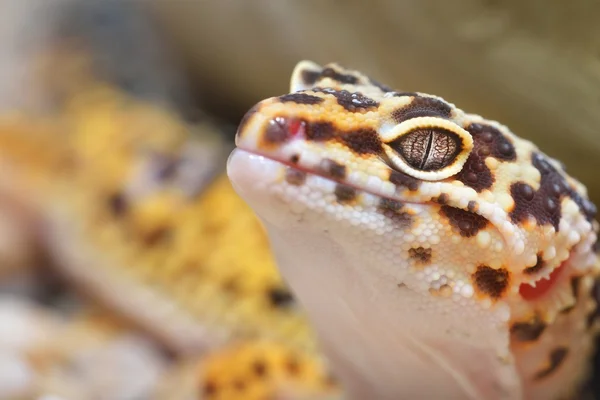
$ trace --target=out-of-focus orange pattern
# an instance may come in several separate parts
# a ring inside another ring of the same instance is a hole
[[[230,145],[219,132],[222,127],[207,119],[193,123],[185,120],[175,107],[129,93],[97,73],[90,48],[77,41],[63,40],[51,43],[43,54],[36,54],[33,92],[45,97],[43,109],[6,111],[0,118],[0,218],[5,214],[7,232],[0,235],[0,260],[13,260],[10,269],[0,265],[0,294],[11,294],[0,298],[0,320],[15,329],[0,332],[0,354],[10,354],[9,380],[0,372],[0,393],[10,393],[8,398],[26,399],[55,394],[65,399],[98,398],[239,399],[298,398],[337,393],[337,389],[315,345],[313,335],[295,301],[277,273],[266,237],[252,211],[237,197],[222,170]]]

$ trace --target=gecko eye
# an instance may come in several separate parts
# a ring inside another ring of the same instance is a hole
[[[466,161],[473,147],[473,141],[471,136],[468,132],[452,122],[438,117],[416,117],[403,122],[395,126],[391,131],[386,133],[383,139],[385,152],[393,167],[419,179],[428,180],[441,180],[458,173]]]

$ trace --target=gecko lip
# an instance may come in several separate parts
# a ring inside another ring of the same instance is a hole
[[[425,201],[421,202],[415,201],[409,201],[403,198],[385,195],[358,185],[349,182],[343,179],[337,179],[316,169],[305,167],[277,157],[253,149],[249,149],[238,146],[230,155],[230,159],[235,152],[243,152],[277,163],[283,167],[288,168],[321,178],[328,181],[347,186],[360,192],[366,193],[379,198],[401,202],[405,204],[432,205],[437,205],[439,204],[432,201]]]

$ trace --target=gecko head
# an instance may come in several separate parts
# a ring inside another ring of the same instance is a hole
[[[293,289],[303,273],[317,280],[335,279],[362,282],[362,300],[372,299],[374,294],[403,289],[445,304],[491,308],[502,304],[505,310],[496,317],[508,319],[508,304],[524,299],[529,300],[544,296],[552,285],[539,285],[543,280],[560,287],[544,306],[553,307],[571,291],[568,279],[555,280],[561,265],[571,256],[576,245],[589,250],[593,227],[594,206],[585,198],[585,188],[567,175],[559,163],[541,153],[533,144],[512,134],[504,125],[466,113],[435,95],[394,91],[360,73],[332,64],[323,67],[304,60],[293,71],[290,94],[263,100],[244,116],[236,136],[237,149],[230,158],[228,172],[235,188],[265,223],[283,272]]]

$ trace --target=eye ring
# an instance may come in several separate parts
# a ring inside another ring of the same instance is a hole
[[[383,135],[383,148],[392,167],[419,179],[433,181],[444,179],[456,174],[461,170],[473,148],[473,140],[469,132],[449,120],[437,117],[417,117],[402,122]]]

